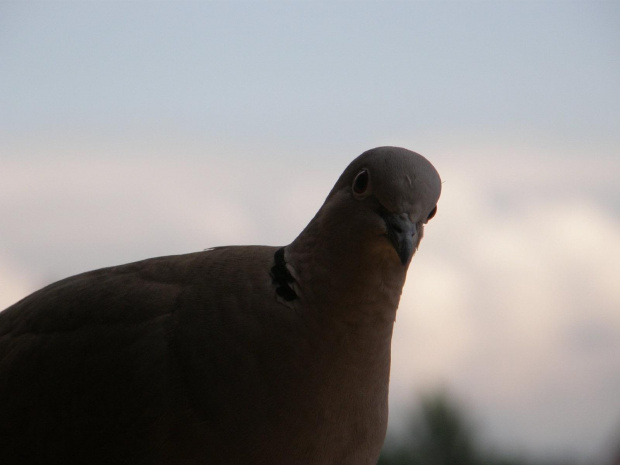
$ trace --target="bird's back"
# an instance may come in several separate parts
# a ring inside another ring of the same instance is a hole
[[[4,463],[153,463],[171,441],[180,440],[187,422],[200,423],[194,410],[209,406],[196,405],[196,389],[204,388],[199,379],[217,380],[209,371],[214,365],[203,366],[202,379],[191,373],[193,360],[204,350],[219,359],[210,362],[229,368],[230,347],[235,335],[226,333],[226,327],[238,332],[243,315],[232,312],[228,315],[221,312],[222,302],[238,299],[252,291],[241,284],[235,289],[228,285],[230,268],[243,268],[242,264],[230,262],[230,247],[201,253],[157,258],[77,275],[47,286],[0,313],[0,449]],[[272,255],[267,249],[258,248],[257,257]],[[215,404],[206,392],[201,402]],[[183,338],[201,338],[200,345]],[[189,328],[178,330],[179,321]],[[266,267],[265,286],[269,282]]]

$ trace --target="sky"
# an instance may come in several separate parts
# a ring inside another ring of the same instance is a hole
[[[0,6],[0,309],[48,283],[80,272],[155,256],[191,252],[226,244],[285,244],[292,241],[314,214],[346,165],[361,152],[380,145],[402,146],[421,153],[435,165],[443,179],[442,199],[411,267],[401,301],[393,341],[390,433],[398,436],[407,407],[431,389],[446,389],[465,404],[488,446],[539,457],[567,455],[585,460],[604,457],[620,440],[620,4],[616,2],[541,1],[369,2],[147,2],[33,2],[1,1]]]

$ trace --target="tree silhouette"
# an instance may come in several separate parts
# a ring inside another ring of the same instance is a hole
[[[422,397],[419,408],[413,411],[407,434],[407,438],[396,445],[385,448],[382,452],[378,465],[526,465],[525,461],[512,457],[492,456],[484,452],[478,444],[473,427],[463,409],[444,391],[439,391]]]
[[[476,465],[481,463],[478,459],[474,444],[472,429],[458,407],[451,401],[445,391],[423,396],[418,413],[413,415],[409,428],[408,440],[393,448],[384,450],[378,465]]]

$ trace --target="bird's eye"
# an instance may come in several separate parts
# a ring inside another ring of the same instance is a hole
[[[437,206],[435,206],[428,215],[426,221],[427,222],[432,219],[435,215],[437,211]]]
[[[365,169],[358,173],[353,182],[352,189],[354,193],[359,196],[367,193],[369,185],[369,176],[368,171]]]

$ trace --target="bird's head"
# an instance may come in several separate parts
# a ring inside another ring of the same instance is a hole
[[[424,225],[434,216],[441,190],[441,181],[437,172],[430,162],[417,153],[399,147],[380,147],[365,152],[350,163],[338,180],[326,200],[317,218],[332,235],[339,233],[347,241],[355,241],[360,247],[355,250],[370,250],[389,255],[406,267],[409,263],[418,246],[423,234]]]

